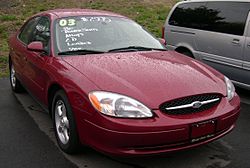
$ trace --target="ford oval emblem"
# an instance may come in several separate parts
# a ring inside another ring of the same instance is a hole
[[[192,108],[198,109],[199,108],[203,105],[200,101],[197,101],[192,103]]]

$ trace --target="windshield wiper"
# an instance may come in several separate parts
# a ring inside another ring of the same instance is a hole
[[[112,49],[107,52],[115,52],[120,51],[124,52],[129,51],[150,51],[155,50],[166,51],[166,49],[164,48],[152,48],[140,46],[127,46],[129,47],[125,47],[113,49]]]
[[[67,51],[59,52],[58,55],[80,55],[93,54],[97,54],[106,53],[103,51],[93,50],[81,49],[83,50],[79,50]]]

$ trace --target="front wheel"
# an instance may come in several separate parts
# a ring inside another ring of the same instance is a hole
[[[20,82],[16,77],[16,72],[14,67],[12,63],[10,61],[10,66],[9,64],[10,70],[10,75],[9,75],[11,87],[12,89],[15,93],[19,93],[23,91],[23,88]]]
[[[54,129],[57,141],[60,148],[65,152],[69,154],[71,154],[76,153],[79,145],[78,135],[77,132],[76,125],[73,113],[70,105],[66,95],[64,91],[60,90],[55,95],[53,100],[52,113],[54,125]]]

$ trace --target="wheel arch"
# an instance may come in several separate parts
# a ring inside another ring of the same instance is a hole
[[[47,92],[47,96],[48,106],[49,114],[52,115],[52,103],[54,96],[57,91],[62,90],[65,92],[65,89],[59,84],[55,82],[53,83],[48,87]]]
[[[10,70],[11,66],[13,63],[11,55],[11,53],[9,53],[8,60],[9,66],[8,64]]]
[[[9,66],[9,70],[12,62],[11,57],[11,56],[9,53],[9,61],[8,59]]]
[[[183,53],[187,52],[191,54],[192,58],[195,58],[194,55],[195,54],[191,51],[193,50],[188,47],[184,46],[179,46],[174,50],[179,53]]]

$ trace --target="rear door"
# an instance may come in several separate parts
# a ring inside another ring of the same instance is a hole
[[[200,56],[203,61],[221,72],[227,76],[231,79],[237,81],[242,81],[243,57],[243,52],[245,40],[245,27],[249,9],[249,3],[237,2],[207,2],[206,6],[203,10],[203,15],[207,16],[205,21],[204,19],[203,31],[197,31],[196,42],[198,51]]]
[[[244,58],[243,67],[244,71],[243,72],[244,78],[242,79],[243,83],[249,85],[248,87],[250,87],[250,12],[248,16],[248,22],[247,20],[248,26],[246,27],[248,27],[246,35],[246,39],[244,51]]]

